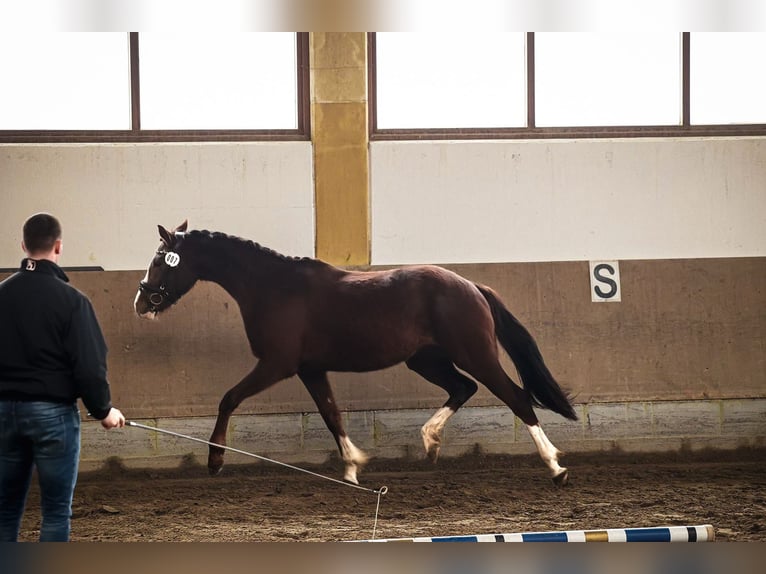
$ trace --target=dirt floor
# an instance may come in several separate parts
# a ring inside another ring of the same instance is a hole
[[[381,497],[376,538],[389,538],[657,526],[713,524],[718,541],[766,541],[766,451],[749,449],[741,451],[629,456],[624,454],[568,455],[561,461],[570,468],[571,483],[563,489],[553,486],[540,459],[530,456],[470,456],[439,461],[435,467],[425,460],[412,462],[372,461],[361,475],[362,485],[371,489],[388,486],[388,493]],[[100,471],[81,474],[73,503],[72,541],[338,541],[371,538],[378,495],[266,463],[224,467],[222,474],[211,479],[204,467],[189,463],[173,470],[134,470],[115,463]],[[20,540],[36,540],[39,533],[39,496],[33,486],[22,526]],[[339,479],[341,463],[333,461],[309,469]]]

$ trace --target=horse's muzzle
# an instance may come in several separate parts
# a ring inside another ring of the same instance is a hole
[[[142,317],[146,318],[155,319],[160,310],[160,306],[164,303],[171,304],[172,300],[169,292],[163,283],[158,287],[154,287],[143,281],[139,281],[139,288],[134,305],[137,314]],[[141,295],[144,295],[144,303],[147,309],[143,310],[139,309]]]
[[[160,305],[168,298],[169,294],[164,284],[156,288],[143,281],[139,281],[139,292],[145,295],[150,305],[150,311],[157,312]]]

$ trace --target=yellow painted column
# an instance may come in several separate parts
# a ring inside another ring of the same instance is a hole
[[[340,265],[369,265],[370,259],[369,139],[368,133],[366,33],[310,33],[311,112],[314,170],[316,234],[316,257],[330,263]]]

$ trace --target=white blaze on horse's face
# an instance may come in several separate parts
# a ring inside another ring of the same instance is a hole
[[[161,243],[150,263],[143,280],[139,281],[139,289],[134,300],[134,308],[138,316],[149,319],[156,319],[160,313],[174,304],[192,287],[196,280],[188,268],[182,265],[182,256],[175,248],[186,237],[184,232],[177,232],[171,237],[167,231],[162,228]]]
[[[185,221],[171,232],[159,224],[158,229],[161,243],[150,263],[144,277],[139,283],[139,288],[134,301],[134,309],[141,318],[156,319],[159,313],[176,303],[193,285],[196,281],[196,277],[191,276],[188,270],[184,270],[180,267],[181,261],[181,256],[178,252],[177,248],[186,236],[188,221]],[[171,275],[166,274],[168,270],[172,271]]]
[[[136,294],[134,301],[134,308],[139,317],[150,320],[157,320],[157,312],[148,310],[144,312],[139,311],[139,300],[142,293],[140,289],[139,289]],[[148,270],[144,277],[142,281],[145,282],[149,280],[149,275]]]

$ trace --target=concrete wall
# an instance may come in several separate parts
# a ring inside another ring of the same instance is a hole
[[[766,266],[763,258],[622,262],[623,301],[618,304],[591,303],[588,293],[588,265],[582,262],[460,265],[450,267],[471,279],[493,284],[535,336],[554,374],[575,393],[579,422],[567,421],[547,411],[537,412],[553,443],[568,452],[610,451],[667,451],[766,446],[766,351]],[[101,315],[116,317],[106,321],[112,351],[110,364],[116,399],[130,416],[148,425],[206,439],[213,428],[216,405],[222,393],[253,365],[236,310],[219,287],[201,284],[159,322],[117,320],[117,315],[126,315],[137,275],[127,273],[102,289],[89,288]],[[401,366],[371,374],[330,374],[349,434],[360,447],[378,458],[423,458],[419,428],[444,401],[444,393]],[[337,456],[334,442],[300,382],[292,378],[243,403],[232,420],[228,442],[233,447],[286,462],[320,462]],[[521,454],[535,452],[527,432],[509,410],[482,388],[449,423],[444,431],[443,456],[456,456],[470,452]],[[206,461],[205,445],[135,428],[109,436],[92,423],[85,425],[84,468],[97,467],[108,457],[119,457],[125,465],[166,466]],[[98,275],[115,280],[115,274],[73,274],[86,290]],[[230,453],[229,463],[250,463],[254,459]],[[110,309],[109,300],[124,302]],[[206,324],[204,332],[194,326],[199,322]]]
[[[463,276],[494,287],[514,313],[534,335],[553,374],[573,394],[578,404],[613,402],[766,398],[766,258],[735,258],[667,261],[625,261],[622,266],[623,298],[621,303],[592,303],[589,294],[589,271],[586,262],[450,265]],[[89,295],[101,320],[109,348],[109,369],[115,401],[132,417],[143,418],[216,415],[220,397],[256,364],[249,351],[237,305],[219,286],[202,282],[157,321],[139,320],[131,308],[142,271],[136,272],[70,272],[72,283]],[[331,373],[339,407],[347,411],[436,408],[446,399],[445,392],[401,366],[368,374]],[[294,377],[241,404],[238,413],[268,413],[309,412],[317,410],[301,383]],[[501,405],[483,386],[469,403],[474,406]],[[513,367],[506,358],[505,367],[515,379]]]
[[[766,448],[766,399],[744,400],[597,403],[577,406],[578,422],[565,421],[544,411],[540,413],[541,423],[554,444],[568,453],[587,452],[691,452],[707,449]],[[234,415],[230,424],[228,440],[230,447],[291,464],[320,463],[334,459],[338,478],[343,469],[334,442],[317,412],[264,415]],[[112,458],[129,467],[173,467],[183,464],[206,464],[207,445],[159,432],[132,427],[106,432],[99,425],[91,423],[83,426],[82,470],[96,469]],[[472,453],[521,455],[537,452],[526,429],[505,407],[463,407],[449,422],[442,435],[441,457],[454,457]],[[425,460],[419,429],[434,411],[426,409],[398,409],[344,413],[344,424],[353,442],[368,454],[380,459]],[[136,421],[142,424],[205,440],[216,421],[213,417],[155,418]],[[226,464],[249,464],[257,461],[246,455],[230,452],[226,456]],[[541,477],[547,472],[540,463]]]
[[[581,420],[573,423],[545,411],[537,411],[553,441],[570,452],[594,450],[664,450],[763,446],[766,435],[766,289],[766,267],[764,258],[625,261],[622,266],[623,298],[620,304],[590,302],[587,262],[451,265],[452,269],[473,280],[493,285],[537,339],[548,364],[561,383],[573,392]],[[131,306],[140,272],[72,272],[72,281],[93,299],[110,347],[109,365],[115,403],[132,419],[206,440],[221,396],[253,366],[236,305],[220,287],[199,283],[180,303],[154,323],[133,316]],[[330,374],[338,404],[344,410],[350,436],[374,457],[422,457],[418,429],[445,399],[444,393],[401,366],[372,374]],[[334,455],[335,445],[302,384],[294,377],[242,403],[228,432],[231,446],[291,462],[319,462]],[[478,448],[489,453],[521,453],[534,451],[527,434],[507,408],[482,388],[446,427],[444,456],[455,456]],[[176,465],[189,453],[203,461],[205,446],[133,428],[107,435],[94,422],[84,424],[83,461],[92,467],[115,455],[130,465]],[[506,358],[505,367],[515,377],[514,369]]]

